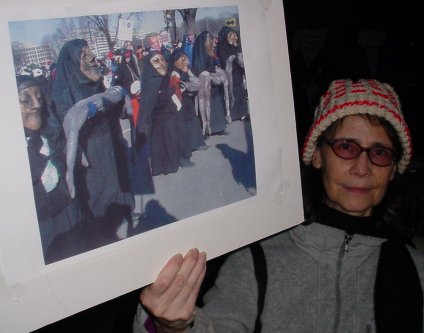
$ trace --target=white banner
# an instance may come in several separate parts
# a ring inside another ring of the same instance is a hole
[[[126,41],[127,40],[132,41],[133,31],[133,23],[131,20],[123,19],[119,19],[118,34],[118,39],[122,41]]]

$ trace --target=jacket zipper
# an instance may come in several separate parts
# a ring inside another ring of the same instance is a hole
[[[340,278],[340,273],[341,273],[343,257],[347,254],[349,253],[350,245],[350,243],[352,239],[352,235],[345,233],[344,240],[343,240],[338,259],[337,264],[336,289],[336,319],[335,323],[334,332],[338,332],[340,321],[341,309],[341,301]]]
[[[344,239],[343,254],[347,254],[349,252],[349,248],[351,240],[352,240],[352,236],[351,235],[346,233]]]

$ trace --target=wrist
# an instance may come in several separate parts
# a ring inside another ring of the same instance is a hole
[[[156,333],[185,333],[189,331],[192,326],[193,328],[196,312],[195,310],[188,320],[180,320],[170,321],[153,317],[152,318],[156,331]]]

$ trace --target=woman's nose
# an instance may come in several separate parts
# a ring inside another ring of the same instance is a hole
[[[352,172],[360,176],[368,175],[370,173],[371,167],[371,163],[367,154],[366,151],[364,151],[360,153],[360,154],[357,158],[353,160],[354,162],[353,166],[352,167]]]

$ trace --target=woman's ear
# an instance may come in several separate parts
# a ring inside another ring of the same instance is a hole
[[[314,168],[319,169],[322,167],[322,161],[321,150],[319,148],[315,148],[315,150],[312,157],[312,164]]]

